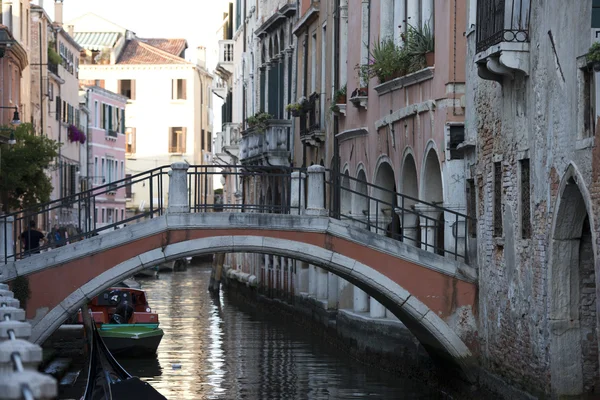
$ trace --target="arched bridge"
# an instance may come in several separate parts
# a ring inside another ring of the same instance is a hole
[[[150,210],[147,220],[129,223],[126,227],[91,237],[99,228],[81,233],[83,240],[24,258],[17,257],[21,253],[17,246],[4,247],[5,264],[0,267],[0,282],[9,282],[20,276],[28,276],[31,296],[27,303],[28,317],[34,318],[32,340],[41,343],[73,313],[103,290],[141,270],[164,262],[201,254],[242,252],[269,254],[296,259],[318,266],[347,280],[365,291],[398,317],[415,335],[429,351],[457,363],[467,375],[471,375],[473,357],[464,340],[470,333],[460,327],[458,312],[475,309],[476,287],[474,270],[455,257],[446,257],[397,239],[392,235],[385,236],[359,226],[349,218],[337,219],[330,217],[325,209],[325,175],[322,167],[309,168],[307,207],[304,206],[304,192],[303,171],[287,173],[290,180],[280,206],[274,202],[267,206],[271,212],[276,208],[289,214],[257,212],[199,212],[197,205],[189,201],[198,189],[192,181],[207,184],[196,176],[190,178],[187,165],[174,165],[170,175],[167,212]],[[32,213],[26,216],[14,215],[4,220],[4,239],[10,236],[7,226],[20,220],[29,221]],[[90,192],[87,199],[77,198],[84,205],[99,194]],[[167,177],[153,178],[160,182]]]

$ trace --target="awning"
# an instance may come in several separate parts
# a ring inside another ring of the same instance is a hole
[[[112,48],[115,44],[119,37],[120,33],[116,32],[78,32],[74,34],[74,40],[82,47],[88,50],[100,51],[106,48]]]

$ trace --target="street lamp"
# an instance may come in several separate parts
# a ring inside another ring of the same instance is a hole
[[[13,120],[9,123],[14,127],[18,127],[21,123],[19,114],[17,106],[13,107],[0,106],[0,109],[14,109]],[[14,129],[11,129],[10,132],[8,143],[11,146],[16,144],[15,132]]]

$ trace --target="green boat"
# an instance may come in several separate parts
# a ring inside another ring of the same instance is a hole
[[[158,314],[152,312],[147,302],[144,292],[137,289],[114,287],[106,290],[90,302],[89,307],[99,333],[107,347],[114,354],[122,354],[127,353],[128,355],[155,354],[163,336],[163,330],[159,328]]]
[[[99,328],[99,334],[110,351],[114,354],[126,353],[137,354],[155,354],[163,336],[163,330],[158,328],[158,324],[108,324],[102,324]]]

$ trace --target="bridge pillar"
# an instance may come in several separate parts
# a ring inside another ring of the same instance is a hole
[[[172,164],[171,165],[171,171],[169,171],[169,182],[168,205],[167,213],[187,213],[190,211],[188,198],[187,175],[187,171],[190,165],[186,162],[177,162]]]
[[[327,296],[328,304],[328,309],[336,309],[338,306],[338,297],[339,283],[338,285],[339,278],[338,276],[330,272],[328,274],[328,298]]]
[[[316,272],[317,267],[311,264],[309,264],[310,267],[308,273],[308,294],[314,296],[316,296],[317,292],[318,280],[317,270]]]
[[[0,262],[4,262],[8,258],[13,256],[13,242],[14,240],[13,235],[13,231],[14,217],[10,216],[0,220]]]
[[[318,165],[313,165],[307,168],[308,176],[308,197],[306,214],[311,215],[326,215],[327,213],[325,206],[325,167]]]
[[[305,209],[305,196],[304,191],[306,175],[298,171],[294,171],[291,175],[291,183],[290,204],[292,208],[298,209],[298,214],[303,214]],[[291,213],[296,213],[295,210],[291,210]]]
[[[309,289],[310,273],[309,264],[305,262],[295,261],[296,265],[297,277],[296,283],[297,287],[297,293],[308,293]]]
[[[424,218],[420,218],[421,230],[421,245],[423,250],[435,253],[436,251],[437,229],[437,222],[441,212],[440,210],[431,206],[422,204],[416,204],[415,208],[419,214]]]
[[[317,281],[317,291],[316,295],[317,299],[322,300],[328,300],[328,272],[320,267],[316,267]]]
[[[353,302],[353,312],[369,312],[369,298],[366,292],[356,286],[353,286],[353,292],[354,290],[353,297],[354,297]]]
[[[371,318],[385,318],[386,314],[386,309],[383,305],[373,298],[371,296],[370,300],[369,313]]]

